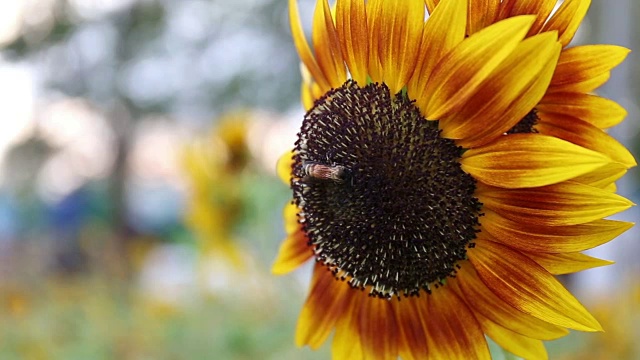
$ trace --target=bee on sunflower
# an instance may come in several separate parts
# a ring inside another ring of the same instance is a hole
[[[567,48],[589,6],[589,0],[567,0],[553,13],[557,1],[439,0],[337,0],[334,12],[326,0],[318,0],[313,18],[312,51],[303,33],[296,0],[288,1],[294,42],[302,62],[302,102],[307,111],[292,152],[285,154],[278,163],[279,174],[293,190],[293,201],[284,209],[286,236],[272,270],[277,274],[287,273],[313,257],[315,261],[309,294],[298,321],[295,343],[318,349],[335,329],[331,353],[335,359],[457,359],[485,359],[490,357],[485,334],[508,351],[528,359],[548,358],[542,341],[563,337],[569,330],[602,331],[599,323],[553,276],[610,264],[581,252],[607,242],[632,227],[630,223],[604,219],[634,205],[615,193],[615,181],[637,163],[627,149],[602,130],[621,122],[626,113],[618,104],[590,93],[608,79],[610,70],[622,61],[629,50],[607,44]]]

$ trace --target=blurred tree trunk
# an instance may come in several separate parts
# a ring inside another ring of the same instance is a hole
[[[127,172],[127,164],[131,140],[130,135],[133,129],[131,115],[127,108],[126,103],[123,98],[119,100],[123,101],[114,105],[109,114],[116,137],[116,154],[112,172],[109,179],[109,192],[112,196],[111,200],[112,204],[112,219],[114,239],[113,245],[109,247],[113,252],[109,258],[109,265],[113,266],[112,270],[115,276],[127,279],[131,279],[132,271],[128,253],[129,243],[132,236],[127,217],[126,190]]]

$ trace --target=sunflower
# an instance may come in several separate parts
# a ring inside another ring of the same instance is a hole
[[[285,154],[278,164],[279,175],[292,187],[293,201],[284,209],[286,236],[272,270],[277,274],[287,273],[313,257],[315,261],[310,291],[297,324],[296,343],[318,349],[335,329],[332,350],[334,359],[489,358],[485,334],[508,351],[525,358],[547,358],[543,342],[565,336],[569,330],[601,331],[600,324],[553,276],[610,264],[581,252],[609,241],[631,227],[630,223],[603,219],[634,205],[614,192],[614,181],[636,164],[631,153],[602,130],[623,119],[599,119],[594,104],[606,102],[589,93],[603,82],[626,51],[605,47],[565,49],[581,20],[588,2],[568,0],[549,18],[556,1],[542,1],[543,5],[521,5],[535,2],[455,0],[428,1],[412,0],[338,0],[333,11],[326,0],[317,1],[313,20],[312,51],[304,35],[295,0],[288,2],[294,42],[302,61],[302,101],[307,111],[292,152]],[[620,55],[596,60],[585,58],[599,49]]]
[[[616,189],[612,181],[624,175],[626,167],[634,165],[635,161],[629,152],[602,130],[619,124],[627,115],[626,110],[614,101],[596,95],[591,93],[609,79],[611,70],[622,62],[630,51],[624,47],[613,45],[586,45],[567,48],[575,34],[590,5],[591,0],[567,0],[558,5],[558,0],[524,1],[507,0],[501,1],[469,0],[466,34],[470,35],[498,21],[511,17],[528,14],[536,17],[526,36],[530,36],[551,31],[558,31],[559,36],[558,40],[563,48],[548,88],[533,110],[514,127],[510,132],[527,132],[534,131],[556,137],[605,154],[618,162],[607,169],[608,176],[594,185],[608,184],[611,189]],[[427,8],[433,10],[440,0],[425,0]]]

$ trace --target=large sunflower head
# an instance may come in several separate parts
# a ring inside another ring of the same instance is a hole
[[[612,101],[591,94],[626,55],[627,49],[606,45],[566,48],[590,3],[584,0],[566,0],[552,16],[556,1],[409,0],[338,0],[333,10],[326,0],[317,1],[313,22],[312,51],[303,32],[295,0],[289,0],[293,38],[302,61],[302,99],[307,112],[293,150],[278,162],[279,173],[293,190],[293,201],[285,209],[286,237],[272,271],[285,274],[313,256],[316,262],[310,293],[299,320],[296,343],[319,347],[334,328],[333,353],[335,358],[488,358],[485,334],[509,351],[526,358],[546,358],[542,341],[565,336],[567,328],[589,331],[601,330],[599,323],[553,276],[608,264],[580,252],[608,241],[629,228],[632,224],[604,219],[633,205],[615,193],[614,182],[636,163],[631,153],[602,130],[621,121],[626,112]]]

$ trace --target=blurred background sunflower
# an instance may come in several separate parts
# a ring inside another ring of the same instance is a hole
[[[286,0],[216,0],[26,0],[0,2],[0,246],[0,317],[0,359],[174,359],[187,358],[246,359],[326,359],[331,355],[328,346],[317,352],[293,347],[292,338],[307,289],[310,267],[287,278],[271,277],[270,268],[284,234],[280,209],[291,196],[275,175],[275,160],[292,145],[304,113],[300,100],[299,59],[291,40]],[[634,228],[610,243],[588,253],[618,264],[560,278],[604,326],[605,333],[575,333],[546,345],[552,359],[636,359],[640,357],[640,297],[638,229]],[[570,47],[581,44],[616,44],[635,50],[640,49],[640,4],[632,0],[620,0],[614,5],[594,1]],[[626,121],[608,131],[639,158],[640,112],[638,108],[640,64],[636,50],[614,72],[597,94],[620,103],[629,113]],[[640,202],[640,175],[636,167],[617,183],[619,195]],[[299,1],[301,17],[310,20],[316,1]],[[640,214],[637,206],[615,217],[619,220],[638,221]],[[510,356],[493,347],[494,358]],[[310,22],[303,22],[305,33],[310,33]]]

